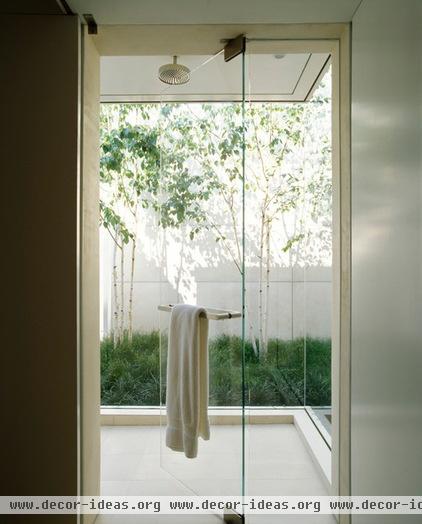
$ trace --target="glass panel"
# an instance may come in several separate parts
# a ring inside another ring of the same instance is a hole
[[[329,55],[322,53],[291,53],[292,43],[270,41],[248,41],[246,55],[247,101],[246,105],[245,230],[246,330],[245,351],[249,425],[247,429],[247,495],[284,494],[304,494],[291,480],[295,466],[294,455],[302,445],[295,426],[291,425],[294,416],[309,416],[318,421],[317,413],[328,412],[331,398],[331,247],[332,233],[331,112],[330,69],[321,80],[320,74],[329,61]]]
[[[159,201],[160,213],[159,228],[162,276],[159,296],[161,305],[184,303],[238,312],[239,316],[219,320],[209,319],[209,395],[210,441],[200,439],[197,458],[186,458],[184,453],[173,451],[166,446],[165,393],[167,378],[168,329],[170,318],[170,311],[160,311],[160,352],[162,421],[160,454],[161,466],[191,492],[202,495],[240,495],[242,481],[242,331],[242,293],[243,237],[242,233],[243,183],[242,167],[243,135],[241,56],[225,64],[223,54],[212,57],[184,57],[179,59],[193,70],[190,81],[184,86],[171,86],[164,90],[161,97],[159,142],[161,154],[160,166]],[[214,88],[202,94],[200,90],[211,84]],[[195,93],[195,102],[190,101],[189,92]]]
[[[306,328],[305,332],[306,346],[305,404],[308,408],[308,412],[327,443],[331,446],[331,325],[332,314],[331,307],[333,293],[332,288],[332,186],[331,151],[331,67],[323,76],[308,103],[308,120],[305,147],[309,152],[307,158],[305,203],[306,223],[306,243],[303,256],[306,273],[305,290]]]

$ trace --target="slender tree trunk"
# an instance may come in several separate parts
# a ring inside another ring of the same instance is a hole
[[[264,324],[264,352],[266,353],[268,349],[268,332],[269,312],[270,290],[270,275],[271,253],[271,247],[270,243],[271,237],[271,223],[269,218],[266,223],[266,271],[265,278],[266,286],[265,301]]]
[[[129,296],[128,315],[128,337],[130,341],[132,341],[133,335],[133,303],[134,281],[134,275],[136,255],[137,240],[138,224],[138,204],[136,203],[132,212],[134,222],[132,244],[131,259],[130,282]]]
[[[263,154],[258,134],[257,124],[256,123],[255,118],[252,118],[252,123],[255,137],[255,141],[259,159],[260,161],[262,171],[262,175],[265,181],[264,198],[262,205],[260,237],[259,241],[260,243],[259,266],[259,307],[258,305],[259,313],[259,348],[260,354],[265,354],[263,326],[264,321],[263,298],[263,275],[264,241],[264,231],[267,213],[267,209],[269,196],[268,178]]]
[[[118,247],[115,241],[114,243],[113,250],[113,312],[113,338],[114,346],[116,346],[119,340],[119,305],[118,301],[117,278],[117,251]]]
[[[249,333],[249,337],[251,341],[252,347],[255,355],[259,357],[258,345],[257,347],[256,341],[253,324],[252,325],[250,310],[247,303],[247,299],[245,296],[245,313],[247,318]]]
[[[176,283],[177,302],[181,302],[180,287],[180,282],[181,284],[184,262],[185,248],[186,244],[185,240],[186,236],[186,225],[183,225],[182,229],[181,242],[180,258],[177,272]]]
[[[121,238],[121,246],[120,269],[120,285],[121,283],[120,292],[120,326],[119,335],[121,341],[124,337],[124,326],[125,322],[124,307],[124,244],[122,236]]]
[[[294,272],[293,266],[294,262],[293,259],[292,248],[290,248],[288,252],[289,261],[288,266],[291,272],[291,296],[290,300],[291,314],[291,325],[290,329],[291,333],[291,338],[293,341],[294,333],[294,321],[295,321],[293,313],[294,307],[294,286],[293,282]],[[281,215],[282,219],[283,229],[284,229],[286,242],[290,239],[285,220],[283,212]],[[297,207],[295,207],[294,216],[294,222],[293,233],[292,237],[295,238],[296,234],[297,226]]]
[[[131,263],[130,286],[129,296],[128,317],[128,335],[129,341],[132,341],[133,333],[133,301],[134,279],[135,258],[136,252],[136,232],[132,241]]]
[[[263,208],[261,215],[261,222],[259,244],[259,288],[258,292],[259,294],[258,303],[259,325],[258,332],[259,330],[259,348],[260,354],[264,354],[264,350],[263,323],[264,314],[263,303],[263,274],[264,260],[263,262],[264,254],[265,214],[265,210]]]
[[[251,319],[250,310],[247,303],[247,299],[245,296],[245,313],[248,324],[249,335],[253,349],[255,355],[258,356],[259,352],[257,347],[253,324],[252,325]],[[238,251],[238,258],[225,240],[221,240],[221,244],[228,253],[234,263],[240,274],[242,274],[242,270],[240,245],[238,239],[237,240],[236,245],[239,246]],[[210,223],[211,227],[215,230],[220,237],[222,237],[222,234],[218,226],[211,222]],[[237,229],[235,229],[235,236],[237,233]]]
[[[237,221],[236,216],[234,210],[233,199],[232,202],[229,206],[235,238],[236,245],[236,249],[239,263],[237,267],[242,268],[242,254],[240,246],[240,242],[238,232]],[[257,357],[259,354],[258,347],[257,347],[255,335],[253,325],[251,321],[251,317],[249,308],[247,304],[246,289],[245,291],[245,314],[247,317],[248,327],[249,331],[249,335],[254,353]]]

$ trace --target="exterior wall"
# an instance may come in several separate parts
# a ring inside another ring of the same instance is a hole
[[[78,485],[77,300],[78,139],[79,55],[79,19],[75,16],[10,16],[1,17],[2,109],[2,187],[4,197],[2,223],[8,255],[2,257],[4,281],[2,288],[2,301],[6,306],[2,318],[4,328],[2,337],[0,395],[2,399],[2,423],[1,468],[2,494],[19,495],[77,495]],[[44,515],[21,517],[26,522],[41,523],[47,520]],[[60,523],[76,523],[76,515],[62,515]]]
[[[364,0],[353,19],[352,42],[352,347],[351,487],[353,495],[410,495],[422,492],[422,411],[421,407],[422,391],[422,302],[421,273],[422,205],[421,122],[422,80],[421,76],[422,4],[417,0]],[[380,516],[353,516],[352,523],[394,523],[407,521],[406,517]]]
[[[229,260],[221,260],[221,253],[217,252],[215,240],[212,239],[200,245],[200,251],[210,253],[214,252],[218,265],[213,267],[211,259],[207,264],[195,262],[196,248],[193,243],[185,248],[184,255],[185,262],[181,264],[179,256],[167,255],[165,270],[161,267],[158,255],[149,250],[157,235],[151,229],[147,235],[143,232],[140,236],[149,253],[139,245],[136,260],[134,286],[134,330],[147,331],[161,328],[157,308],[159,304],[183,302],[200,304],[204,306],[238,310],[241,308],[241,290],[240,275]],[[331,336],[332,271],[330,267],[320,267],[306,268],[272,268],[271,273],[269,316],[269,337],[289,339],[305,335],[323,338]],[[112,281],[113,246],[107,233],[103,231],[101,237],[101,290],[103,315],[102,334],[107,333],[112,327],[113,304]],[[247,292],[249,303],[249,313],[253,324],[257,327],[258,313],[258,268],[248,268],[247,273]],[[211,337],[221,332],[227,333],[228,323],[211,323]],[[240,334],[240,321],[234,319],[230,324],[231,332]],[[125,278],[125,292],[126,302],[129,295],[129,281]],[[130,259],[130,250],[126,250],[125,259],[128,263]],[[130,272],[129,262],[124,269],[127,277]],[[176,274],[181,265],[183,270],[181,275]]]

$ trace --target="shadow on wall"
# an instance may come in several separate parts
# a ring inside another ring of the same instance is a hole
[[[199,263],[206,264],[208,260],[199,260],[196,252],[192,253],[187,248],[183,253],[183,243],[180,243],[180,253],[166,255],[172,262],[172,268],[162,268],[155,257],[146,257],[144,251],[139,251],[135,271],[133,298],[133,324],[136,331],[147,332],[159,329],[158,305],[162,303],[196,303],[210,307],[241,310],[241,289],[240,274],[232,262],[215,258],[211,267],[198,267]],[[292,268],[278,268],[272,267],[269,294],[268,336],[290,339],[307,335],[319,338],[329,338],[331,334],[331,318],[332,272],[330,267]],[[102,238],[102,300],[103,308],[102,331],[103,336],[112,330],[112,318],[114,309],[112,283],[112,244],[105,233]],[[258,268],[246,268],[248,312],[252,325],[258,324],[258,311],[259,281]],[[226,332],[227,326],[217,323],[212,323],[211,328],[212,335]],[[240,333],[240,321],[233,319],[231,333]],[[128,296],[130,283],[125,281],[125,295]]]

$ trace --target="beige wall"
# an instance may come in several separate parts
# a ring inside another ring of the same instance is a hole
[[[95,36],[89,36],[85,30],[83,41],[82,141],[81,206],[81,327],[81,408],[82,412],[81,431],[81,458],[82,468],[81,491],[83,495],[100,495],[100,360],[99,349],[99,202],[99,78],[99,56],[95,46]],[[83,523],[93,522],[95,515],[84,515]]]
[[[422,492],[422,379],[422,291],[421,268],[422,243],[421,142],[422,73],[421,68],[422,44],[422,3],[418,0],[364,0],[354,16],[352,37],[352,348],[351,486],[353,495],[409,495]],[[353,515],[352,524],[421,522],[421,516]]]
[[[77,210],[78,188],[78,99],[79,21],[75,16],[2,16],[0,50],[1,56],[2,145],[1,164],[3,198],[1,207],[3,240],[6,246],[1,257],[3,268],[2,302],[4,309],[2,320],[0,399],[2,404],[1,459],[1,494],[70,495],[77,493],[78,476],[77,405]],[[76,516],[46,518],[41,516],[25,517],[16,517],[16,521],[75,523]]]

